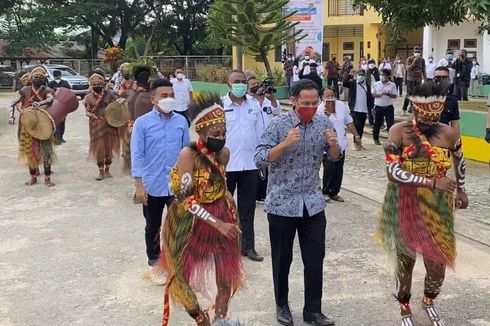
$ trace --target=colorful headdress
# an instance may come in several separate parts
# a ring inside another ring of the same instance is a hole
[[[126,73],[130,73],[131,71],[131,66],[128,62],[124,62],[126,63],[121,64],[119,70],[120,68],[121,73],[125,72]]]
[[[42,67],[38,66],[33,69],[30,74],[30,78],[33,79],[37,77],[41,77],[46,78],[47,76],[46,72]]]
[[[105,84],[105,78],[100,75],[96,73],[93,73],[89,79],[89,84],[91,87],[100,86],[104,86]]]
[[[31,77],[29,73],[27,73],[23,74],[20,78],[20,82],[25,86],[29,85],[32,82]]]
[[[215,93],[202,92],[196,95],[190,107],[190,113],[197,132],[207,127],[218,124],[225,124],[225,114],[222,105],[221,99],[219,95]]]
[[[425,82],[425,83],[416,88],[413,93],[409,98],[411,102],[413,111],[417,122],[422,122],[426,124],[437,124],[444,109],[445,105],[447,91],[449,87],[448,83],[444,82]]]

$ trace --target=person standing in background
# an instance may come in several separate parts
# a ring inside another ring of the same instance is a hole
[[[160,242],[160,232],[164,207],[170,204],[173,199],[173,194],[169,188],[170,182],[170,174],[182,149],[189,144],[189,132],[188,125],[184,117],[173,112],[175,105],[174,93],[172,83],[166,79],[158,79],[152,83],[150,91],[151,101],[153,105],[153,110],[136,119],[133,127],[131,141],[131,174],[135,181],[136,191],[134,201],[143,205],[143,214],[146,220],[145,233],[146,250],[150,272],[150,278],[156,285],[163,285],[165,281],[164,276],[157,266],[157,262],[161,251]]]
[[[325,79],[324,70],[324,66],[323,68],[321,60],[316,60],[317,67],[316,70],[319,77],[323,80]]]
[[[392,69],[391,63],[389,62],[389,58],[383,58],[379,66],[379,69],[380,71],[384,69],[389,70],[391,71]]]
[[[368,69],[366,72],[366,80],[367,86],[371,89],[374,84],[379,81],[380,81],[380,73],[377,67],[376,66],[376,62],[373,58],[368,61]],[[372,110],[374,106],[375,105],[370,105],[372,106],[368,106],[368,119],[370,127],[373,128],[374,126],[374,116]]]
[[[185,78],[182,68],[178,67],[175,70],[175,74],[176,78],[172,80],[172,83],[175,96],[175,112],[185,117],[190,127],[190,120],[188,112],[188,106],[192,103],[193,95],[193,90],[191,82],[189,79]]]
[[[437,68],[437,64],[435,62],[434,64],[434,59],[432,55],[431,54],[428,58],[426,65],[425,72],[426,70],[426,78],[429,82],[430,81],[434,78],[435,70]]]
[[[385,119],[388,132],[390,128],[394,123],[394,110],[393,101],[397,96],[396,85],[390,81],[390,70],[381,70],[381,80],[372,86],[372,93],[375,102],[374,113],[374,120],[373,137],[375,145],[381,145],[379,138],[380,129]]]
[[[227,80],[227,84],[230,89],[229,93],[222,98],[226,122],[226,147],[230,149],[230,159],[226,169],[228,191],[233,195],[237,189],[237,205],[242,233],[241,242],[241,251],[243,255],[254,261],[263,261],[263,257],[256,252],[255,244],[254,220],[255,216],[258,170],[254,161],[254,154],[260,137],[259,128],[261,108],[256,100],[247,94],[247,79],[244,72],[236,70],[229,73]]]
[[[455,72],[454,87],[454,94],[458,101],[468,101],[468,89],[470,85],[471,77],[471,70],[473,66],[472,61],[467,58],[467,51],[464,49],[462,49],[459,56],[454,65]]]
[[[288,89],[288,93],[290,96],[290,91],[293,83],[294,69],[295,63],[291,54],[288,54],[286,60],[283,64],[283,68],[285,75],[286,82],[286,86]]]
[[[294,82],[296,82],[300,80],[299,75],[300,72],[299,63],[298,59],[294,59],[293,74],[292,84],[294,84]]]
[[[406,73],[405,66],[402,62],[400,57],[398,56],[397,56],[395,61],[394,68],[394,81],[398,91],[400,98],[403,94],[403,83]]]
[[[449,71],[449,81],[452,85],[453,84],[455,76],[454,62],[455,62],[454,58],[454,54],[452,49],[447,49],[446,52],[446,56],[439,61],[438,66],[439,67],[444,67],[448,69]]]
[[[322,78],[318,75],[317,70],[318,67],[316,63],[315,62],[311,62],[313,63],[310,63],[310,70],[309,68],[310,73],[307,75],[303,75],[301,70],[300,74],[300,78],[303,79],[308,79],[316,83],[318,87],[320,90],[323,89],[323,82]]]
[[[407,115],[407,113],[409,102],[408,98],[416,87],[419,86],[426,77],[426,68],[425,59],[421,55],[422,48],[419,46],[414,47],[414,54],[408,58],[406,62],[407,80],[406,82],[407,86],[407,92],[402,109],[403,111],[403,115]]]
[[[344,56],[344,62],[342,68],[340,78],[341,76],[341,81],[345,80],[350,74],[353,69],[354,69],[350,56]],[[343,88],[343,90],[344,100],[348,100],[349,96],[349,89],[347,88]]]
[[[356,73],[353,69],[343,82],[343,86],[349,89],[349,99],[348,103],[357,133],[362,140],[366,119],[371,107],[374,105],[374,100],[372,96],[371,90],[367,85],[364,70],[360,70]],[[364,149],[363,147],[354,142],[356,150]]]
[[[331,59],[326,65],[327,77],[327,82],[328,86],[333,87],[334,87],[336,94],[336,98],[339,99],[339,87],[338,83],[339,79],[339,74],[341,70],[341,68],[338,62],[337,63],[337,58],[335,54],[332,54]]]
[[[363,56],[361,56],[358,64],[358,70],[364,70],[366,73],[368,69],[368,63],[365,57]]]
[[[58,88],[64,88],[71,89],[71,85],[65,80],[61,79],[62,75],[61,71],[57,70],[56,69],[53,73],[54,80],[48,83],[48,87],[52,89],[55,93]],[[66,142],[63,137],[65,132],[65,129],[66,117],[56,128],[55,134],[57,138],[58,144],[59,145]]]
[[[474,96],[482,96],[480,80],[481,68],[478,62],[476,57],[475,56],[472,60],[472,64],[473,64],[471,71],[471,95]]]

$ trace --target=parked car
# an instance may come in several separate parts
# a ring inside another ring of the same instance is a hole
[[[56,69],[57,70],[61,71],[62,76],[61,78],[67,81],[71,86],[75,94],[79,96],[83,99],[88,92],[89,86],[88,78],[77,73],[69,67],[64,65],[52,64],[45,64],[43,65],[30,65],[22,67],[22,71],[31,72],[34,67],[41,66],[47,72],[48,78],[48,82],[54,80],[53,73]]]

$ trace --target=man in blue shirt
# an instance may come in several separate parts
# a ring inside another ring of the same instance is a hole
[[[154,106],[152,111],[138,118],[135,122],[133,129],[131,141],[131,151],[132,175],[135,180],[136,191],[135,202],[143,204],[143,214],[146,220],[145,235],[148,264],[153,267],[157,262],[160,252],[160,232],[164,207],[169,205],[173,195],[169,189],[169,175],[178,158],[180,152],[189,142],[189,133],[187,121],[183,116],[173,112],[175,104],[174,93],[171,82],[166,79],[160,79],[153,82],[150,91],[151,100]],[[158,280],[159,276],[152,268],[152,280],[158,283],[164,282]]]

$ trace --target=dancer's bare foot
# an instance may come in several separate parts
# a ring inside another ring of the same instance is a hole
[[[54,184],[49,177],[45,177],[45,186],[47,187],[51,187],[55,186],[55,182]]]
[[[37,184],[37,177],[35,176],[31,176],[31,179],[27,182],[25,182],[26,187],[27,186],[31,186],[35,184]]]

